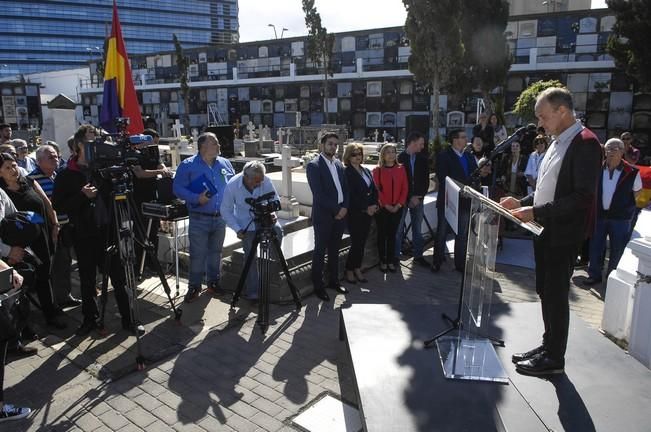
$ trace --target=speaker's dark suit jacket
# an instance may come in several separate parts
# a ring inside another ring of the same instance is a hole
[[[600,173],[602,151],[597,137],[589,129],[584,129],[575,136],[568,148],[561,163],[553,200],[548,203],[534,207],[534,219],[545,227],[542,235],[534,239],[534,251],[536,267],[536,290],[540,297],[545,330],[543,342],[550,356],[558,361],[564,362],[569,326],[569,284],[578,249],[586,234],[586,225],[594,214],[596,190]],[[524,207],[533,204],[533,193],[520,201]]]
[[[342,163],[334,158],[337,173],[343,194],[343,201],[339,204],[337,190],[333,179],[324,157],[321,155],[309,162],[306,168],[307,179],[313,196],[312,218],[315,240],[312,262],[312,280],[315,290],[322,290],[323,269],[326,249],[328,253],[328,277],[330,286],[338,284],[338,259],[339,249],[345,226],[345,219],[338,220],[334,218],[342,208],[349,209],[349,192],[347,184],[347,180]]]

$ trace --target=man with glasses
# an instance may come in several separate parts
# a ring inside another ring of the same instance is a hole
[[[630,236],[630,226],[636,210],[636,196],[642,188],[642,181],[638,169],[624,160],[625,145],[620,139],[612,138],[605,143],[606,160],[603,166],[598,188],[597,205],[597,214],[595,228],[590,243],[590,260],[588,270],[589,277],[582,283],[587,286],[591,286],[601,282],[606,245],[606,238],[609,238],[610,248],[609,261],[606,276],[616,268],[625,248]]]
[[[627,131],[620,135],[620,139],[623,143],[625,147],[624,154],[624,159],[630,164],[634,165],[638,163],[640,156],[640,150],[633,146],[634,141],[634,137],[631,132]]]
[[[22,139],[14,139],[12,142],[16,149],[17,155],[16,161],[18,166],[24,168],[30,174],[36,167],[36,163],[35,159],[29,156],[29,150],[28,145],[26,141]]]
[[[257,254],[257,251],[251,251],[255,237],[256,230],[260,228],[254,221],[252,207],[249,202],[267,194],[272,194],[268,201],[279,201],[278,194],[272,183],[270,178],[266,176],[266,170],[264,164],[260,161],[250,161],[244,167],[242,173],[235,175],[226,186],[220,208],[221,213],[227,225],[237,233],[238,238],[242,240],[245,258],[251,253]],[[252,301],[258,301],[258,279],[257,266],[254,262],[249,269],[246,280],[246,291],[244,297]],[[282,239],[282,230],[276,219],[276,215],[272,212],[272,218],[276,222],[273,228],[278,240]]]
[[[71,284],[72,239],[68,222],[68,217],[65,213],[57,212],[57,218],[58,222],[61,226],[54,255],[51,275],[52,279],[55,303],[61,307],[70,306],[78,306],[82,301],[71,294],[72,285]],[[59,165],[59,157],[58,153],[54,147],[50,145],[43,145],[38,148],[35,153],[37,166],[28,176],[36,181],[41,187],[48,199],[52,200],[55,179]]]
[[[437,200],[437,232],[432,271],[438,272],[444,259],[444,254],[449,225],[445,217],[446,187],[446,179],[449,177],[465,185],[469,185],[471,181],[471,175],[477,168],[477,164],[473,155],[463,151],[467,145],[467,136],[464,130],[458,129],[450,132],[449,137],[451,145],[439,153],[436,159],[436,173],[439,186]],[[470,208],[470,199],[459,197],[458,230],[455,238],[454,255],[454,263],[456,270],[463,271],[465,266]]]

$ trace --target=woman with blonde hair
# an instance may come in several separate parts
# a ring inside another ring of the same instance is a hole
[[[348,283],[367,282],[361,271],[361,265],[363,260],[364,250],[372,218],[378,210],[377,199],[377,190],[374,184],[372,173],[362,165],[364,157],[362,144],[352,143],[346,146],[343,157],[350,197],[350,202],[347,219],[348,229],[351,239],[351,246],[345,266],[345,278]]]
[[[395,244],[397,231],[401,217],[401,210],[406,202],[408,190],[408,181],[405,167],[398,163],[395,144],[387,143],[382,146],[377,167],[373,171],[374,182],[378,192],[378,198],[380,209],[376,215],[378,249],[380,260],[380,270],[384,272],[388,271],[396,272]]]

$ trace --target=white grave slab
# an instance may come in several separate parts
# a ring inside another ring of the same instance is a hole
[[[359,411],[353,407],[338,400],[327,394],[325,397],[294,419],[292,422],[310,432],[357,432],[362,430],[362,426],[359,415]]]

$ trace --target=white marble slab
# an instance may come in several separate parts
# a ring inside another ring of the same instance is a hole
[[[359,411],[353,407],[338,400],[331,396],[327,395],[325,397],[298,416],[292,422],[310,432],[357,432],[362,430],[362,426],[359,415]]]

